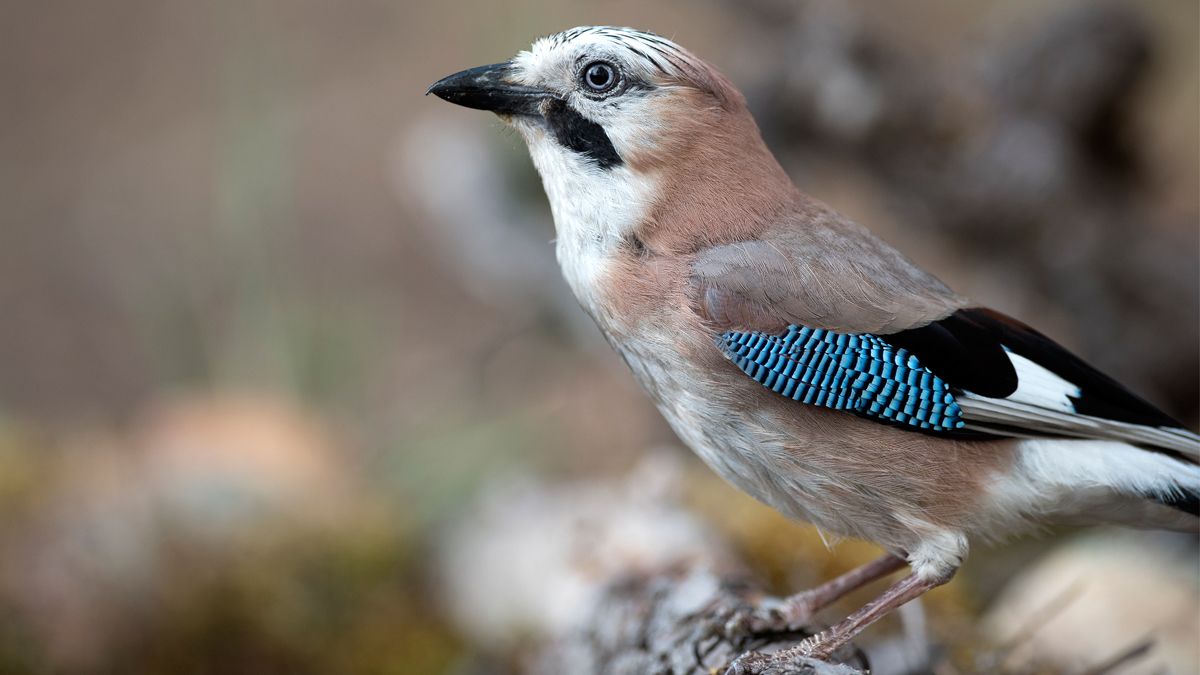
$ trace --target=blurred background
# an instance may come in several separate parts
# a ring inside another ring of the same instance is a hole
[[[1194,0],[1084,3],[983,0],[671,2],[519,0],[461,3],[114,0],[3,4],[0,16],[0,673],[506,673],[534,669],[540,646],[582,622],[589,600],[613,576],[688,561],[733,561],[773,592],[796,590],[876,554],[868,545],[848,541],[828,551],[811,527],[790,524],[715,480],[677,441],[572,300],[553,263],[549,210],[522,144],[493,117],[421,96],[430,82],[462,68],[506,59],[537,36],[582,24],[632,25],[673,38],[722,68],[745,92],[769,142],[801,187],[873,228],[959,290],[1038,326],[1195,428],[1197,422],[1200,12]],[[927,611],[868,633],[891,672],[1084,672],[1153,637],[1159,642],[1122,672],[1199,672],[1200,572],[1194,540],[1126,533],[1069,533],[977,551],[957,580],[928,599]],[[928,635],[942,647],[912,658],[888,657],[888,639]]]

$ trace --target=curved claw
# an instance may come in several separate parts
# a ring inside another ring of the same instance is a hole
[[[771,607],[765,607],[758,612],[758,623],[756,627],[760,632],[770,631],[779,632],[798,630],[812,623],[815,611],[808,592],[803,592],[775,604]]]
[[[714,605],[703,611],[699,617],[699,626],[696,631],[692,647],[693,655],[699,668],[704,669],[705,659],[724,642],[729,642],[733,647],[734,643],[729,637],[728,628],[740,612],[741,608],[724,605]]]

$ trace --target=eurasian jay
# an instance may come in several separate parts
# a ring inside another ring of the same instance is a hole
[[[459,72],[435,83],[428,92],[459,105],[496,112],[524,138],[550,201],[557,232],[556,255],[570,287],[681,439],[724,479],[791,518],[812,522],[823,530],[873,541],[889,552],[885,557],[752,617],[749,630],[801,622],[848,591],[909,565],[912,572],[843,622],[783,653],[744,655],[730,670],[747,673],[800,656],[826,657],[877,618],[953,577],[973,540],[1000,539],[1047,522],[1110,523],[1196,532],[1200,526],[1200,437],[1031,327],[961,296],[856,223],[798,190],[767,148],[740,92],[719,71],[663,37],[626,28],[579,27],[541,39],[509,61]]]

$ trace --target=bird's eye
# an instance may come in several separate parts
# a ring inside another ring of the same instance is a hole
[[[586,88],[592,93],[605,93],[610,91],[618,84],[618,77],[616,69],[612,64],[602,61],[594,61],[583,68],[581,78]]]

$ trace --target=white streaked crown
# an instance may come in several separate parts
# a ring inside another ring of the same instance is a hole
[[[622,27],[600,26],[582,26],[537,39],[529,50],[520,52],[513,60],[522,79],[528,84],[552,82],[562,77],[573,78],[576,58],[615,58],[641,79],[654,82],[695,76],[704,67],[694,56],[678,45],[655,34]]]

